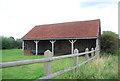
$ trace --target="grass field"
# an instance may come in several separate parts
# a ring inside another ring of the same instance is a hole
[[[81,66],[82,67],[79,67],[77,72],[73,71],[75,70],[70,71],[58,76],[53,78],[54,79],[117,79],[118,75],[118,56],[116,55],[106,55],[108,56],[103,56],[100,58],[95,59],[86,64]],[[3,79],[37,79],[44,76],[43,71],[44,71],[43,64],[44,63],[34,63],[36,64],[32,64],[19,66],[4,68],[1,70],[3,71],[2,76]],[[18,61],[23,60],[27,60],[34,59],[43,58],[43,56],[23,56],[22,54],[22,50],[20,49],[12,49],[10,50],[3,50],[2,53],[2,61],[5,62]],[[65,69],[69,68],[69,67],[73,66],[73,59],[71,58],[67,58],[65,59],[57,60],[52,62],[52,73]],[[83,58],[79,58],[79,63],[80,63],[86,59]]]

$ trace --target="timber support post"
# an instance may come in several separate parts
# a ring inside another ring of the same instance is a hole
[[[40,41],[34,41],[36,45],[36,55],[38,55],[38,42]]]
[[[74,52],[74,43],[77,41],[75,40],[69,40],[69,41],[71,44],[71,54],[75,53]]]
[[[25,48],[24,43],[24,39],[22,42],[22,51],[23,53],[22,54],[24,55],[24,46]]]
[[[52,56],[54,56],[54,42],[55,44],[56,40],[50,40],[50,41],[52,45]]]
[[[97,37],[96,42],[96,46],[98,57],[100,56],[100,45],[99,47],[100,43],[99,45],[99,39]]]
[[[24,49],[24,39],[22,42],[22,52]]]

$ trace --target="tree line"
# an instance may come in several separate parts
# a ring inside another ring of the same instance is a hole
[[[101,51],[108,53],[117,53],[120,47],[120,42],[119,35],[114,32],[110,31],[103,31],[103,32],[101,36]]]
[[[113,53],[117,51],[118,49],[119,47],[120,49],[120,40],[118,34],[115,33],[111,31],[103,31],[102,35],[101,36],[101,51],[104,52],[109,53]],[[3,39],[1,40],[0,41],[2,41],[2,45],[0,47],[2,47],[2,49],[16,49],[14,48],[21,49],[22,47],[22,40],[16,39],[15,41],[14,37],[7,37],[1,36],[0,39]]]
[[[22,40],[18,39],[15,40],[14,37],[6,37],[2,36],[0,37],[1,41],[0,39],[1,43],[1,47],[0,45],[1,49],[21,49],[22,47]]]

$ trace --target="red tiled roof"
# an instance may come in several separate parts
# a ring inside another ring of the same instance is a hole
[[[54,24],[42,25],[36,26],[32,29],[24,36],[23,35],[22,39],[38,39],[53,38],[73,38],[88,37],[98,37],[99,27],[100,21],[98,18],[97,20],[81,21],[72,22],[60,23]]]

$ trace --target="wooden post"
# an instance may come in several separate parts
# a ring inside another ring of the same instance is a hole
[[[99,39],[97,37],[96,41],[96,45],[98,52],[97,51],[99,57],[100,50],[99,46],[100,48],[99,43]]]
[[[52,54],[54,57],[54,44],[56,41],[57,40],[52,40],[50,41],[52,45]]]
[[[24,55],[24,39],[22,42],[22,55]]]
[[[74,66],[77,66],[78,64],[78,56],[74,56],[76,57],[73,57],[74,62]],[[78,48],[77,50],[76,48],[74,51],[74,54],[78,54],[79,52]],[[75,72],[77,72],[77,68],[76,67]]]
[[[78,65],[78,56],[75,56],[74,59],[74,66]],[[74,51],[74,54],[78,54],[79,52],[78,48],[77,50],[76,48]]]
[[[36,56],[38,53],[38,42],[40,41],[34,41],[36,45]]]
[[[77,41],[75,40],[69,40],[69,41],[71,44],[71,54],[75,53],[74,52],[74,43]]]
[[[85,54],[85,58],[88,59],[89,59],[89,54]],[[90,50],[87,48],[86,47],[85,52],[88,52]]]
[[[91,53],[91,57],[95,56],[94,55],[94,53],[95,52]],[[91,51],[95,51],[94,50],[94,48],[91,48]]]
[[[24,39],[22,42],[22,52],[24,49]]]
[[[96,54],[98,58],[99,56],[99,48],[97,47],[95,48],[96,52],[95,50],[95,56]]]
[[[95,55],[97,55],[97,47],[95,47]]]
[[[97,48],[99,44],[98,39],[97,37],[96,42],[96,46]]]
[[[50,62],[45,62],[44,65],[44,75],[46,76],[51,74],[51,62],[49,61]],[[44,57],[47,58],[52,57],[52,52],[50,50],[46,50],[44,53]]]

